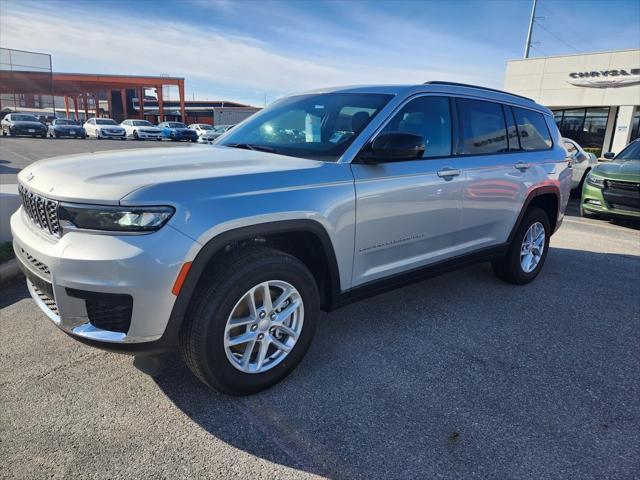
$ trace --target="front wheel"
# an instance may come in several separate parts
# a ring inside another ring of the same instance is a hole
[[[314,335],[320,304],[319,293],[314,277],[301,261],[285,253],[265,247],[251,247],[232,253],[217,266],[195,294],[181,333],[181,351],[186,363],[195,375],[208,385],[230,395],[245,395],[268,388],[286,377],[302,360]]]
[[[511,244],[505,257],[492,263],[495,274],[500,278],[508,282],[522,285],[530,282],[535,279],[540,272],[545,261],[548,250],[550,236],[551,232],[549,220],[546,212],[538,208],[534,207],[529,209],[518,228]]]
[[[133,135],[134,139],[136,140],[140,140],[137,130],[134,130]]]

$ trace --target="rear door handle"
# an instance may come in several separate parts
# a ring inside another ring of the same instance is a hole
[[[514,167],[517,169],[523,171],[529,169],[531,165],[528,163],[523,162],[519,162],[514,165]]]
[[[439,177],[446,179],[444,180],[449,180],[453,177],[458,176],[462,173],[459,169],[450,168],[448,167],[443,169],[436,172]]]

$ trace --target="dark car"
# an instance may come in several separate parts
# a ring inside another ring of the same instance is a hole
[[[46,139],[47,131],[47,127],[38,118],[31,114],[15,113],[9,113],[0,122],[3,136],[30,136],[34,137],[39,136]]]
[[[83,127],[77,124],[75,121],[67,119],[54,119],[48,127],[48,133],[49,137],[62,138],[60,137],[86,138],[86,133]]]
[[[178,141],[185,140],[195,142],[197,142],[198,138],[198,133],[194,130],[188,128],[184,123],[178,122],[162,122],[157,126],[162,129],[162,137],[167,138],[173,141]]]

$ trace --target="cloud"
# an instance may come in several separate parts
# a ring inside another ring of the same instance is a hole
[[[327,32],[317,24],[321,21],[289,14],[289,29],[279,32],[292,42],[297,38],[294,48],[286,48],[249,34],[230,33],[201,24],[179,21],[142,19],[133,15],[101,12],[96,22],[79,21],[62,7],[48,9],[32,4],[9,4],[5,4],[0,21],[2,46],[52,53],[54,70],[119,74],[157,75],[166,74],[186,77],[186,92],[198,92],[198,97],[235,99],[258,103],[266,91],[271,99],[286,93],[334,85],[378,83],[419,83],[429,79],[447,79],[496,85],[501,82],[503,64],[485,66],[479,62],[474,68],[452,61],[451,54],[434,47],[453,42],[451,37],[418,28],[409,22],[392,19],[386,21],[354,11],[355,30],[333,27]],[[483,46],[462,44],[461,48],[480,52]],[[216,8],[229,9],[227,2],[218,2]],[[286,13],[279,12],[281,22],[287,18]],[[316,22],[312,30],[310,22]]]

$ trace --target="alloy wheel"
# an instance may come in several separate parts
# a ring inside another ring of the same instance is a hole
[[[266,372],[282,362],[293,349],[302,331],[304,319],[304,307],[302,299],[297,289],[287,282],[279,280],[272,280],[258,284],[245,293],[237,302],[228,318],[224,333],[224,345],[227,358],[235,368],[245,373],[253,374]]]
[[[522,270],[526,273],[531,273],[536,269],[542,257],[544,251],[546,238],[544,226],[539,222],[534,222],[529,228],[525,234],[522,242],[520,254],[520,262]]]

